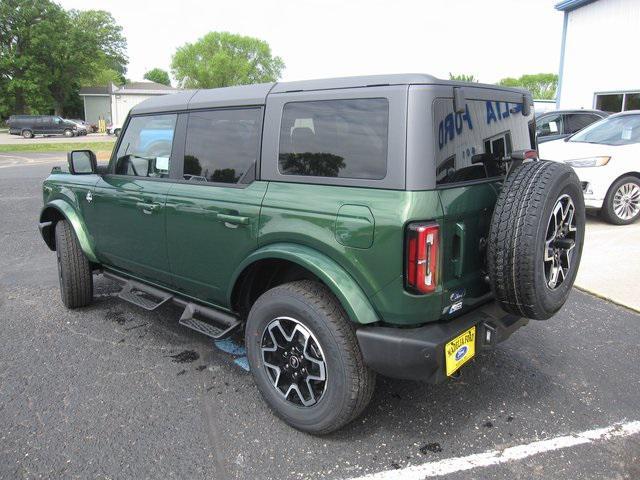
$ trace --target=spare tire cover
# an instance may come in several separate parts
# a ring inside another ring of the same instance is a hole
[[[583,195],[580,181],[571,167],[562,163],[543,161],[535,161],[521,165],[507,177],[497,200],[491,223],[488,241],[487,264],[492,292],[502,308],[509,313],[533,319],[547,319],[557,312],[565,303],[575,280],[581,257],[585,228],[585,212]]]

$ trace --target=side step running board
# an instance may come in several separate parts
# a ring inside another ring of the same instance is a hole
[[[193,303],[177,297],[168,292],[151,286],[104,270],[104,276],[115,280],[124,283],[122,290],[118,294],[119,298],[151,312],[169,301],[179,306],[184,307],[184,311],[179,320],[179,324],[215,339],[224,339],[233,333],[242,323],[237,317],[231,314]]]
[[[155,288],[132,280],[127,280],[121,291],[119,292],[118,297],[133,304],[150,311],[154,310],[173,298],[171,294]]]
[[[215,339],[222,339],[227,337],[237,329],[242,324],[237,318],[229,314],[191,303],[186,303],[184,311],[179,321],[180,324]],[[205,322],[205,318],[215,323]]]

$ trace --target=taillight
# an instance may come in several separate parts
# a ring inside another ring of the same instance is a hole
[[[439,236],[439,226],[434,223],[411,223],[407,228],[406,251],[406,284],[408,288],[418,293],[430,293],[435,291],[438,279],[438,258]]]

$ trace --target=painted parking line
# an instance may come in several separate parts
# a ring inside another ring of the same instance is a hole
[[[450,458],[434,462],[366,475],[353,480],[416,480],[443,475],[511,462],[543,453],[615,438],[626,437],[640,433],[640,420],[631,422],[615,424],[611,426],[553,438],[498,450],[492,450],[463,457]]]

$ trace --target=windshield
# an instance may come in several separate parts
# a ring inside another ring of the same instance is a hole
[[[604,119],[589,126],[579,132],[570,138],[569,141],[612,145],[626,145],[640,142],[640,115],[624,115]]]

